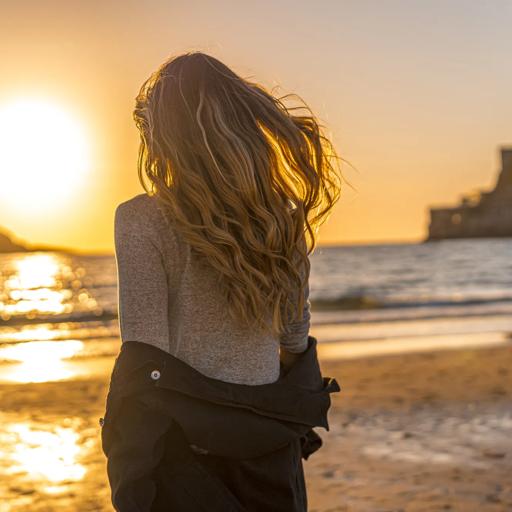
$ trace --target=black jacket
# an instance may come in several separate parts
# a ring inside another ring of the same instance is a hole
[[[299,450],[295,471],[302,471],[301,457],[306,458],[320,447],[321,440],[312,427],[328,428],[327,413],[331,403],[329,394],[340,390],[337,380],[321,376],[316,350],[317,339],[309,335],[307,350],[301,354],[291,368],[274,383],[261,385],[234,384],[207,377],[179,359],[156,347],[144,343],[132,341],[123,343],[112,372],[104,417],[100,418],[102,449],[107,458],[107,471],[114,508],[119,512],[189,511],[236,512],[261,509],[250,507],[259,500],[269,499],[269,492],[276,495],[266,510],[305,510],[306,498],[294,496],[284,497],[285,478],[288,470],[278,466],[277,455],[294,446]],[[254,480],[254,476],[244,477],[241,468],[248,460],[250,465],[245,474],[267,474],[277,486],[279,477],[284,484],[279,488],[263,490],[258,498],[248,479]]]

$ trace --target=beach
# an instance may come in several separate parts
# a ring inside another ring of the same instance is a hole
[[[343,389],[333,400],[330,432],[324,436],[325,444],[317,458],[306,464],[310,495],[311,511],[430,511],[438,510],[477,511],[512,511],[512,381],[511,377],[512,347],[407,354],[323,363],[324,374],[339,378]]]
[[[325,445],[305,462],[310,512],[379,512],[455,510],[463,512],[512,511],[512,285],[510,268],[512,241],[449,241],[445,243],[321,248],[312,257],[311,291],[312,313],[310,333],[318,340],[319,357],[324,375],[336,378],[343,390],[333,395],[329,432],[317,428]],[[0,512],[112,511],[104,455],[101,450],[99,418],[103,416],[110,375],[120,344],[115,260],[111,254],[101,256],[35,252],[0,255],[0,280],[2,321],[0,328]]]
[[[323,375],[337,378],[343,390],[333,396],[329,432],[317,429],[325,444],[305,462],[310,512],[356,511],[505,511],[512,510],[512,345],[492,347],[330,359],[320,353]],[[113,357],[109,356],[82,361],[91,371],[76,372],[74,377],[62,381],[0,385],[3,432],[0,436],[0,450],[3,454],[0,512],[101,511],[111,511],[104,459],[100,444],[98,418],[102,416]]]

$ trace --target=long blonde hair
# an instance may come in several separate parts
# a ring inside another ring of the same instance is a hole
[[[134,118],[141,137],[138,164],[139,181],[150,195],[155,194],[175,226],[196,253],[218,272],[231,317],[250,327],[270,332],[276,336],[283,333],[288,323],[301,318],[304,305],[303,292],[310,273],[309,255],[315,247],[318,227],[326,220],[340,195],[341,175],[339,171],[339,158],[332,144],[322,131],[322,126],[306,104],[297,94],[275,97],[262,86],[239,76],[217,59],[201,52],[190,52],[168,59],[144,82],[136,99]],[[282,100],[293,97],[299,99],[299,105],[286,107]],[[145,184],[144,174],[152,185],[149,191]]]

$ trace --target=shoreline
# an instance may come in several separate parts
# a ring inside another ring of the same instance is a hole
[[[413,341],[410,337],[397,338],[386,340],[371,340],[332,342],[318,343],[318,349],[319,357],[325,360],[363,359],[369,357],[384,357],[390,355],[403,355],[411,353],[433,353],[443,351],[479,349],[484,349],[499,346],[512,347],[512,336],[506,332],[497,332],[493,333],[468,333],[460,334],[416,336]]]
[[[449,351],[480,350],[496,347],[512,347],[512,334],[507,332],[496,332],[492,333],[470,333],[443,335],[418,335],[413,339],[409,337],[373,340],[345,341],[330,341],[318,342],[317,349],[319,359],[326,362],[331,361],[339,361],[396,356],[419,353],[425,354]],[[110,375],[116,354],[103,354],[84,357],[73,357],[51,360],[52,367],[43,373],[37,370],[37,361],[31,360],[27,362],[19,361],[0,362],[0,385],[54,382],[65,382],[82,379],[105,378]],[[324,338],[321,333],[316,334],[316,330],[312,329],[311,334],[320,340]],[[64,342],[56,341],[57,346]]]

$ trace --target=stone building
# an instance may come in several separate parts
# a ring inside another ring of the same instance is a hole
[[[481,191],[477,197],[471,196],[463,196],[461,203],[453,208],[431,208],[428,240],[436,240],[450,238],[512,237],[512,148],[501,148],[502,168],[494,188],[489,191]]]

